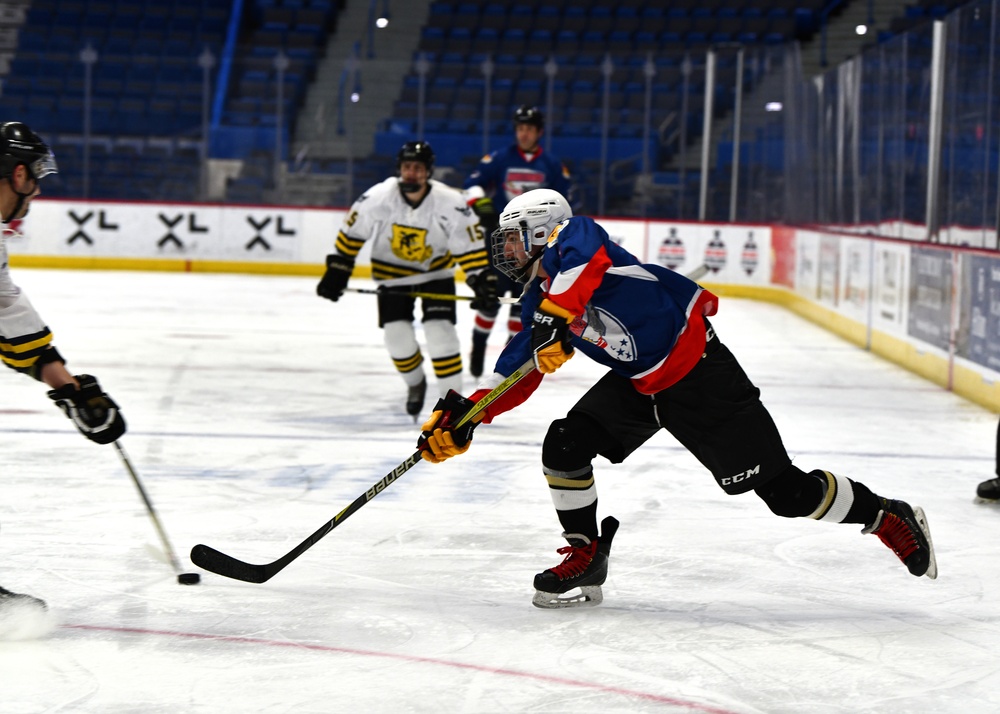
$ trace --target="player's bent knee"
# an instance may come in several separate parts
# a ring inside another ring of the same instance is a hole
[[[813,513],[824,496],[824,485],[819,479],[802,471],[793,465],[789,465],[786,469],[763,485],[753,489],[775,515],[788,518],[805,517]]]
[[[568,417],[554,421],[550,426],[543,443],[542,456],[543,466],[549,469],[565,472],[573,472],[587,467],[600,450],[600,444],[607,440],[607,433],[597,423],[586,417],[570,414]]]

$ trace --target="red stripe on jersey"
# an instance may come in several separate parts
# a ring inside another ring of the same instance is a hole
[[[576,316],[582,315],[585,311],[585,307],[600,284],[606,272],[612,265],[612,261],[602,244],[582,269],[568,285],[562,284],[569,274],[579,269],[559,273],[556,280],[551,281],[548,297],[558,305]],[[552,288],[558,288],[561,292],[555,293]]]
[[[701,289],[688,312],[688,322],[664,361],[652,370],[633,378],[633,385],[641,394],[654,394],[673,385],[689,373],[699,361],[704,353],[706,342],[706,326],[701,316],[711,316],[717,312],[718,298],[709,291]]]

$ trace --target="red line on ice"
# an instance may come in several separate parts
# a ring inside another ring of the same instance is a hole
[[[434,658],[340,647],[235,636],[123,627],[84,625],[62,625],[62,627],[82,630],[112,632],[146,635],[158,635],[190,639],[270,646],[324,652],[393,659],[415,663],[436,665],[564,685],[632,697],[671,705],[708,714],[735,714],[732,710],[724,709],[671,697],[646,692],[547,675],[534,674],[517,670],[456,662]]]

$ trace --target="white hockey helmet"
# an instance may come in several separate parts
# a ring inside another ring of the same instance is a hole
[[[492,244],[495,267],[516,282],[526,282],[528,277],[524,260],[526,256],[530,256],[534,247],[545,246],[549,235],[558,224],[572,217],[573,213],[568,201],[557,191],[543,188],[529,191],[516,197],[509,202],[499,217],[499,225],[492,237]],[[512,242],[519,252],[508,247]]]

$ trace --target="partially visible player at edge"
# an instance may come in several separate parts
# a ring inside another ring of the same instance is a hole
[[[542,149],[540,141],[545,129],[544,114],[536,107],[521,104],[514,113],[515,142],[482,158],[475,171],[470,174],[463,186],[468,202],[479,217],[487,237],[495,230],[499,213],[503,211],[510,200],[530,190],[544,188],[556,190],[569,200],[571,188],[570,174],[566,167],[558,158]],[[500,304],[495,303],[478,311],[474,323],[470,361],[470,373],[476,377],[482,376],[488,338],[499,314]],[[496,282],[498,295],[520,296],[522,287],[492,268],[483,278]],[[520,312],[518,305],[511,305],[508,321],[508,335],[512,336],[521,330]]]
[[[996,468],[995,472],[997,476],[979,484],[977,488],[977,500],[982,503],[995,503],[1000,502],[1000,423],[998,423],[996,451]]]
[[[432,178],[435,156],[429,142],[413,141],[405,143],[397,154],[397,174],[370,188],[355,201],[336,237],[334,252],[327,256],[325,273],[317,287],[318,295],[336,302],[342,297],[362,246],[371,239],[372,276],[378,285],[378,326],[383,329],[384,343],[395,366],[407,386],[406,412],[415,418],[422,410],[427,386],[422,355],[413,324],[416,298],[407,295],[407,290],[455,296],[454,264],[461,265],[477,297],[471,304],[474,309],[496,301],[495,285],[478,279],[489,267],[482,228],[460,192]],[[423,330],[441,396],[462,386],[461,348],[456,330],[456,300],[422,298]]]
[[[88,439],[102,444],[111,443],[125,432],[125,424],[114,401],[104,393],[94,377],[87,375],[74,376],[65,368],[65,361],[52,343],[53,336],[24,293],[10,279],[6,244],[8,229],[4,229],[0,239],[0,360],[4,365],[44,383],[53,389],[47,393]],[[27,216],[32,200],[40,194],[40,180],[58,171],[51,149],[28,127],[20,122],[0,123],[0,216],[4,225]],[[42,615],[47,608],[43,600],[28,595],[11,592],[0,586],[0,639],[14,635],[12,629],[25,627],[24,620]]]
[[[592,463],[597,454],[619,464],[662,428],[667,430],[708,468],[726,494],[756,493],[775,515],[863,525],[862,533],[873,533],[900,558],[912,575],[936,578],[937,568],[927,521],[921,509],[876,495],[862,483],[826,470],[803,471],[791,463],[775,425],[759,398],[759,392],[706,319],[717,312],[718,297],[683,276],[658,265],[643,264],[609,239],[608,233],[589,217],[574,216],[566,200],[555,191],[540,189],[510,201],[492,238],[495,266],[516,280],[529,283],[522,298],[522,318],[527,328],[505,347],[494,372],[468,400],[453,392],[438,402],[417,443],[425,459],[436,464],[468,450],[477,418],[458,428],[454,426],[483,395],[530,359],[537,367],[483,411],[485,423],[524,402],[542,381],[579,351],[610,369],[563,418],[552,422],[542,444],[542,467],[568,546],[559,549],[563,562],[535,576],[533,604],[547,609],[600,603],[608,566],[609,551],[618,522],[609,515],[598,530],[596,489]],[[580,595],[568,594],[579,586]]]

